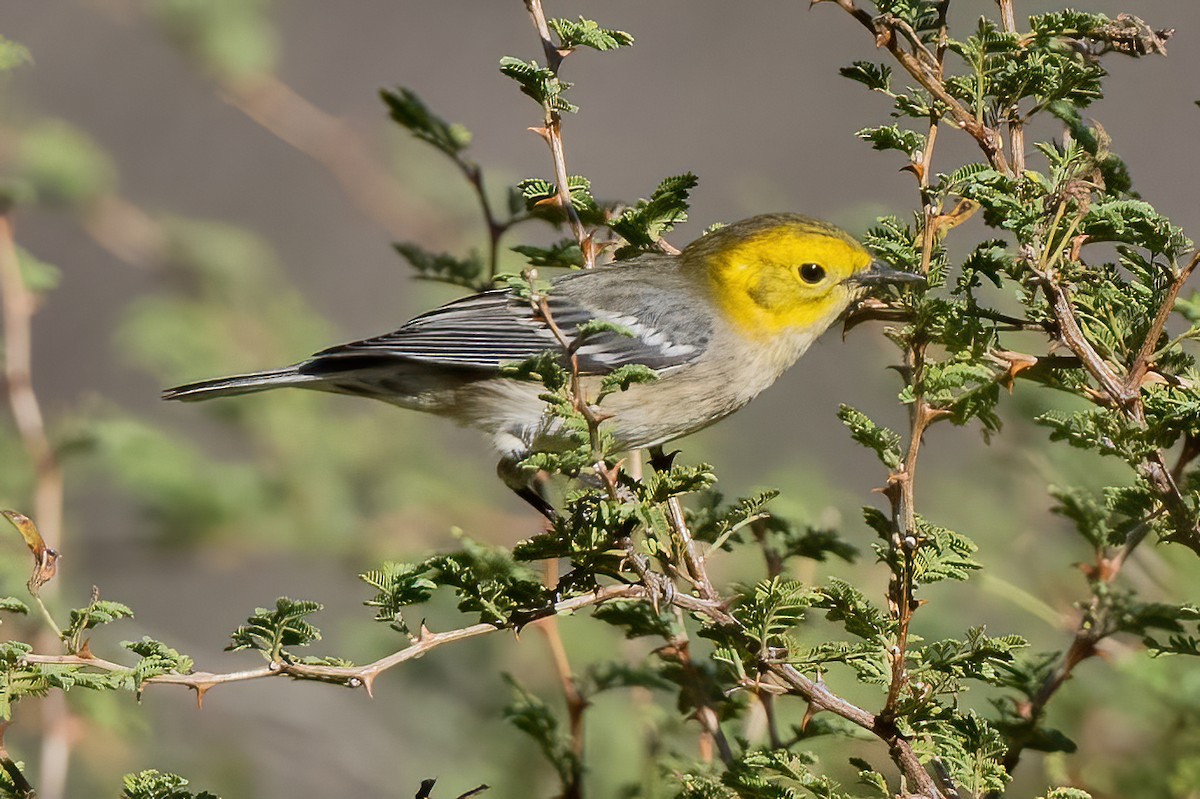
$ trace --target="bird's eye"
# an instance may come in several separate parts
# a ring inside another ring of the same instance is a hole
[[[825,270],[821,265],[814,263],[805,263],[800,266],[798,271],[801,279],[808,284],[815,284],[823,280],[826,274]]]

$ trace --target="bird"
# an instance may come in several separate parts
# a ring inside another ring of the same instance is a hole
[[[461,298],[416,317],[393,332],[329,348],[288,367],[196,382],[164,390],[164,400],[196,401],[291,387],[367,397],[444,417],[487,434],[500,457],[497,473],[512,490],[552,520],[556,513],[520,463],[534,451],[552,451],[570,446],[560,418],[549,411],[541,383],[513,378],[504,368],[554,350],[567,362],[565,344],[570,344],[583,393],[595,392],[602,377],[626,365],[642,365],[655,376],[604,398],[601,424],[621,450],[652,449],[711,425],[743,407],[780,377],[857,299],[878,285],[922,282],[924,277],[883,264],[843,229],[795,212],[759,215],[709,231],[674,254],[654,251],[590,269],[571,271],[552,280],[539,308],[515,289],[497,288]]]

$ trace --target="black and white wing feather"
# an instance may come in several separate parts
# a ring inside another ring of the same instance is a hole
[[[425,364],[469,371],[497,372],[502,365],[516,363],[561,346],[545,320],[526,301],[507,290],[495,290],[463,298],[417,317],[394,332],[318,352],[302,369],[326,373],[351,369],[378,368],[395,361]],[[614,290],[611,281],[587,280],[593,273],[577,273],[558,280],[546,298],[551,319],[568,341],[575,342],[581,326],[593,319],[613,324],[622,331],[604,330],[588,335],[576,350],[583,374],[603,374],[627,364],[641,364],[658,371],[688,363],[700,355],[712,331],[690,311],[687,299],[639,280],[634,272]]]
[[[285,386],[371,395],[385,400],[417,392],[438,377],[488,377],[508,365],[563,347],[545,320],[526,300],[507,290],[495,290],[460,299],[417,317],[394,332],[324,350],[305,361],[282,369],[208,380],[166,390],[163,398],[188,401],[249,393]],[[555,280],[546,299],[549,316],[574,348],[581,374],[606,374],[624,365],[639,364],[661,372],[692,362],[703,353],[712,334],[712,320],[697,311],[697,287],[682,276],[672,262],[652,264],[633,262],[569,275]],[[593,332],[577,343],[581,326],[592,320],[604,321],[622,329]]]

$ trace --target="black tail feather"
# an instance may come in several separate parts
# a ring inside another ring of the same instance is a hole
[[[165,400],[197,401],[220,397],[234,396],[283,387],[298,386],[320,381],[319,377],[302,374],[296,366],[280,369],[214,379],[187,384],[164,390],[161,398]]]

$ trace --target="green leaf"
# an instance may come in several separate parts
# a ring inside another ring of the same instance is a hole
[[[650,383],[658,379],[658,374],[651,368],[642,364],[625,364],[602,377],[600,390],[596,398],[597,403],[601,402],[606,396],[619,391],[626,391],[631,385]]]
[[[482,255],[475,250],[466,258],[460,258],[444,253],[432,253],[412,243],[398,242],[393,244],[394,249],[407,260],[416,272],[419,279],[434,281],[460,286],[477,291],[486,288],[484,277],[486,272]]]
[[[690,172],[681,175],[665,178],[658,186],[649,199],[641,199],[633,206],[626,209],[609,223],[612,230],[627,241],[629,245],[618,250],[617,258],[626,258],[653,247],[661,237],[672,230],[675,225],[687,220],[688,200],[691,191],[698,183],[698,178]]]
[[[28,63],[32,63],[32,57],[30,52],[25,46],[4,37],[0,35],[0,72],[5,72]]]
[[[0,612],[5,612],[25,615],[29,613],[28,606],[17,598],[10,596],[0,597]]]
[[[839,623],[850,634],[876,644],[884,642],[893,625],[886,615],[866,598],[864,594],[848,582],[834,578],[827,585],[820,589],[820,599],[813,605],[827,610],[826,619]]]
[[[82,132],[62,122],[47,121],[23,131],[18,141],[15,163],[17,176],[30,185],[38,201],[53,206],[81,206],[115,189],[117,181],[117,170],[111,159],[96,142]]]
[[[874,451],[884,465],[893,470],[899,467],[901,460],[901,438],[899,434],[887,428],[879,426],[863,413],[846,404],[839,406],[838,417],[850,431],[853,439],[860,444]]]
[[[18,246],[16,248],[21,276],[26,288],[34,294],[44,294],[58,287],[61,280],[61,270],[57,267],[39,259],[22,247]]]
[[[839,68],[839,72],[842,76],[863,84],[872,90],[886,93],[890,91],[891,68],[887,65],[864,61],[854,61],[850,67]]]
[[[530,266],[538,267],[565,268],[581,268],[583,264],[583,258],[581,249],[577,241],[573,239],[563,239],[547,247],[540,247],[528,245],[518,245],[510,249],[526,257]]]
[[[500,59],[500,72],[518,83],[523,93],[537,101],[554,113],[575,113],[579,108],[566,100],[564,94],[572,85],[560,80],[552,69],[539,66],[536,61],[526,61],[510,56],[506,56]]]
[[[409,606],[426,602],[437,587],[437,583],[429,577],[426,565],[391,561],[384,563],[380,568],[360,574],[359,578],[378,592],[375,597],[363,604],[377,609],[375,620],[388,623],[396,630],[407,633],[409,629],[403,618],[403,610]]]
[[[548,25],[558,37],[560,49],[573,49],[579,47],[587,47],[600,51],[606,51],[631,46],[634,42],[633,36],[623,31],[603,28],[593,21],[579,16],[578,21],[558,18],[548,20]]]
[[[394,90],[384,89],[379,94],[388,107],[390,117],[417,138],[430,144],[447,155],[456,158],[470,145],[472,137],[470,132],[462,125],[450,123],[433,113],[413,91],[402,86]]]
[[[191,0],[157,0],[146,7],[149,12],[165,29],[171,40],[199,62],[205,71],[212,71],[231,80],[249,80],[272,72],[278,60],[280,38],[274,21],[268,13],[269,0],[237,0],[233,2],[195,2]]]
[[[978,549],[970,539],[949,529],[931,524],[918,515],[917,520],[917,544],[914,554],[913,576],[921,584],[928,584],[948,579],[962,581],[967,580],[971,572],[980,569],[981,565],[970,557]]]
[[[668,639],[674,634],[674,620],[672,615],[664,610],[656,612],[648,601],[637,600],[617,600],[598,605],[593,612],[593,617],[613,626],[622,628],[627,639],[652,636]]]
[[[539,382],[552,392],[562,389],[568,384],[570,375],[563,366],[563,353],[555,350],[547,350],[523,361],[510,364],[501,364],[499,376],[510,379]]]
[[[558,192],[556,184],[541,178],[530,178],[517,183],[517,188],[524,200],[526,210],[532,213],[548,216],[556,222],[563,217],[558,205]],[[572,206],[582,219],[589,222],[600,219],[604,216],[592,194],[590,181],[584,176],[568,176],[568,189]]]
[[[83,609],[71,609],[68,626],[62,631],[62,637],[70,653],[77,653],[82,647],[83,643],[82,636],[85,631],[101,625],[124,619],[133,618],[133,611],[124,604],[96,599]]]
[[[189,674],[195,665],[192,659],[163,643],[146,636],[135,642],[128,641],[122,642],[123,646],[141,657],[133,672],[135,690],[140,691],[147,680],[153,677],[165,674]]]
[[[526,689],[511,675],[505,673],[504,677],[514,696],[504,710],[505,719],[517,729],[532,738],[546,758],[555,769],[564,785],[577,784],[582,770],[582,764],[572,751],[569,737],[561,731],[556,717],[543,701]]]
[[[206,792],[194,793],[185,789],[189,781],[175,774],[160,772],[156,770],[146,770],[133,774],[126,774],[123,779],[124,788],[121,794],[121,799],[220,799],[216,795]]]
[[[480,543],[458,533],[463,547],[459,552],[431,557],[423,564],[433,582],[453,588],[458,598],[458,608],[461,612],[477,614],[480,622],[518,627],[536,613],[543,611],[555,601],[554,593],[544,586],[536,573],[516,560],[506,548]]]
[[[796,646],[789,634],[803,619],[805,610],[819,602],[824,597],[821,592],[797,580],[778,576],[769,580],[761,581],[750,590],[741,592],[734,613],[761,658],[773,660],[784,660]]]
[[[1010,779],[1003,763],[1003,757],[1007,750],[1003,737],[1000,732],[972,710],[965,713],[952,713],[948,718],[921,722],[915,725],[922,739],[914,741],[914,748],[923,758],[936,757],[947,767],[956,785],[975,796],[981,796],[993,791],[1002,791]]]
[[[924,136],[911,130],[903,129],[894,124],[890,125],[863,129],[856,133],[857,137],[871,143],[874,150],[897,150],[903,152],[911,158],[924,146]]]
[[[284,648],[295,646],[305,646],[321,638],[320,631],[305,619],[324,608],[320,603],[283,597],[277,599],[275,609],[256,608],[253,615],[248,618],[246,623],[231,634],[231,641],[225,651],[256,650],[262,653],[267,660],[274,662],[291,658]]]
[[[1058,787],[1048,791],[1042,799],[1092,799],[1092,795],[1086,791],[1080,789],[1069,787]]]
[[[677,686],[658,669],[648,666],[636,666],[621,662],[605,661],[600,663],[588,664],[583,679],[585,695],[594,695],[600,692],[625,688],[642,688],[652,690],[668,690]]]

